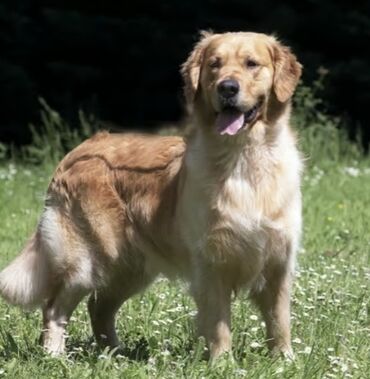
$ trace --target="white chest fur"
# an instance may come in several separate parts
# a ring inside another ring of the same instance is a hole
[[[224,157],[224,162],[215,164],[209,151],[204,148],[200,136],[186,156],[187,174],[180,204],[182,231],[187,246],[196,257],[203,257],[213,262],[245,266],[262,267],[264,261],[269,254],[276,253],[272,250],[283,250],[297,245],[299,237],[300,223],[300,188],[299,181],[301,165],[298,153],[292,141],[286,137],[284,147],[277,144],[272,148],[261,147],[241,149],[237,157]]]

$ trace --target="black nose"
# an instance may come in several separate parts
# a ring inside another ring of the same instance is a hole
[[[236,80],[230,79],[226,79],[228,80],[224,80],[219,83],[217,89],[219,94],[223,97],[227,99],[234,97],[239,91],[239,84]]]

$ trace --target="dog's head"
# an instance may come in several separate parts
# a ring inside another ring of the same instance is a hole
[[[181,69],[185,84],[184,91],[188,107],[198,113],[208,125],[214,126],[216,131],[220,134],[234,135],[244,130],[248,130],[257,120],[265,116],[269,105],[271,101],[283,105],[287,103],[292,96],[301,74],[301,66],[288,48],[280,44],[274,37],[263,34],[238,32],[220,34],[202,33],[202,37],[193,50]]]

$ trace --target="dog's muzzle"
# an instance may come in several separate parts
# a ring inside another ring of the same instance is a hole
[[[236,80],[232,79],[227,79],[220,82],[217,87],[218,96],[219,96],[220,105],[223,107],[231,106],[235,106],[237,101],[238,95],[240,90],[240,86],[239,84]]]

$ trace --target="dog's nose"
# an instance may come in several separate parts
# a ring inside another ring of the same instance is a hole
[[[234,97],[239,91],[240,87],[238,82],[236,80],[230,79],[226,79],[228,80],[224,80],[219,83],[217,89],[219,94],[223,97],[227,99]]]

